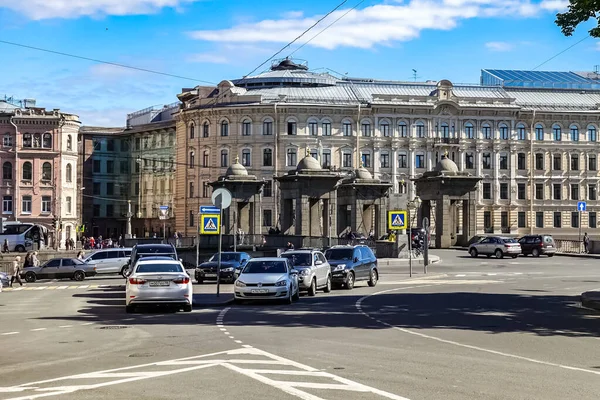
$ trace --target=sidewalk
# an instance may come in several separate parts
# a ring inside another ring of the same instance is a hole
[[[377,259],[378,266],[383,267],[403,267],[409,265],[409,258],[388,258],[386,259]],[[437,264],[442,261],[440,257],[429,253],[429,265]],[[414,258],[413,257],[412,262],[413,266],[418,265],[422,266],[424,261],[422,257]]]
[[[568,253],[559,252],[555,253],[556,256],[567,257],[595,259],[600,259],[600,254],[596,254],[576,253]],[[464,247],[457,246],[453,246],[446,250],[468,251],[468,248]]]

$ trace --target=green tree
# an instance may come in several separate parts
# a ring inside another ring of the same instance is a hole
[[[578,25],[591,19],[595,19],[598,25],[589,31],[589,33],[592,37],[600,38],[600,0],[569,0],[568,10],[563,13],[558,13],[555,23],[561,28],[562,33],[566,36],[572,36],[575,30]]]

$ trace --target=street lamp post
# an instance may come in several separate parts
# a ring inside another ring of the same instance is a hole
[[[417,195],[413,200],[408,202],[407,207],[408,224],[408,228],[409,234],[408,232],[409,262],[409,277],[412,277],[412,270],[413,272],[412,263],[412,236],[411,209],[415,207],[415,211],[419,209],[422,201]]]
[[[128,204],[127,219],[126,233],[125,238],[127,239],[131,239],[132,235],[131,219],[133,215],[132,213],[131,204],[131,200],[127,200]]]

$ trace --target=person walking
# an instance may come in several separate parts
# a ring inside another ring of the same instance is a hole
[[[12,287],[15,280],[21,285],[19,286],[24,286],[20,276],[21,267],[20,263],[21,261],[21,257],[17,256],[13,262],[13,274],[11,278],[10,286]]]
[[[7,238],[4,239],[3,248],[3,252],[5,253],[9,253],[9,243]]]
[[[590,239],[587,233],[587,231],[584,235],[583,240],[584,247],[584,251],[586,254],[589,253],[589,243]]]

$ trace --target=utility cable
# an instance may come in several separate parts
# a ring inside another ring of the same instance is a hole
[[[532,69],[532,71],[536,70],[540,67],[571,49],[586,40],[590,38],[590,36],[586,36],[580,40],[572,45],[561,51],[543,62]]]

